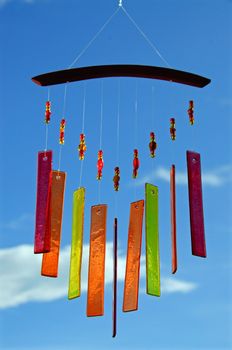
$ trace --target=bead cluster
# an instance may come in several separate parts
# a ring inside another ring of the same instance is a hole
[[[119,190],[120,172],[120,171],[119,167],[115,167],[114,171],[115,171],[114,177],[113,178],[114,186],[114,190],[117,191]]]
[[[138,150],[136,149],[134,149],[134,153],[133,166],[133,172],[132,176],[133,178],[137,178],[138,174],[138,170],[140,165],[140,162],[138,158]]]
[[[101,180],[102,178],[102,170],[104,166],[103,153],[103,151],[101,150],[99,150],[98,153],[97,169],[97,180]]]
[[[170,134],[171,138],[173,141],[176,140],[176,133],[175,122],[175,118],[170,118]]]
[[[64,143],[64,135],[66,122],[65,119],[62,119],[60,123],[60,132],[59,143],[63,145]]]
[[[194,104],[193,100],[190,100],[189,103],[189,107],[188,112],[190,124],[191,125],[195,124],[194,123]]]
[[[153,158],[155,157],[155,151],[157,148],[157,144],[155,139],[155,135],[154,132],[150,132],[150,141],[149,145],[150,153],[150,157]]]
[[[80,142],[78,147],[79,155],[79,159],[82,160],[84,159],[85,153],[87,149],[87,147],[85,143],[85,136],[82,132],[80,135]]]
[[[51,102],[49,101],[46,102],[45,113],[45,123],[48,124],[49,124],[51,115]]]

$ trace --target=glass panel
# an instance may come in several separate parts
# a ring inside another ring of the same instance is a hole
[[[82,258],[83,238],[84,216],[85,194],[85,188],[82,187],[75,191],[73,195],[73,205],[72,228],[72,236],[71,251],[70,266],[69,281],[69,285],[68,298],[72,299],[80,296],[81,292],[81,270]]]
[[[146,268],[147,276],[146,274],[147,290],[147,294],[156,296],[160,296],[160,267],[159,244],[159,240],[158,217],[158,187],[147,183],[145,186],[146,208]]]
[[[105,269],[105,260],[106,238],[106,229],[107,205],[96,205],[91,208],[91,217],[90,240],[89,265],[88,282],[87,307],[87,316],[102,316],[104,313],[104,291]]]
[[[170,176],[170,196],[171,216],[171,230],[172,258],[172,273],[174,274],[177,270],[177,254],[176,235],[176,199],[175,180],[175,165],[171,165]]]
[[[124,291],[123,310],[124,312],[137,310],[138,308],[139,277],[140,271],[140,258],[141,254],[142,232],[143,219],[144,207],[144,199],[136,202],[131,203],[130,210],[130,215],[128,235],[127,257],[126,266],[126,271],[125,278]]]
[[[192,151],[187,151],[187,157],[188,179],[189,198],[190,220],[191,232],[192,250],[192,254],[198,256],[202,257],[206,257],[206,248],[204,228],[203,200],[202,195],[201,167],[200,154]]]
[[[51,238],[50,230],[50,226],[48,221],[50,214],[50,199],[51,181],[52,159],[52,151],[42,151],[38,153],[38,160],[37,183],[36,213],[35,233],[34,248],[34,254],[48,252],[50,251],[50,236]]]
[[[51,231],[51,247],[50,252],[43,254],[41,274],[45,276],[52,277],[58,277],[58,266],[60,246],[61,237],[62,219],[63,211],[64,195],[65,187],[66,173],[59,171],[52,171],[52,177],[51,200],[51,215],[50,219]]]
[[[114,262],[114,267],[113,272],[114,276],[113,281],[113,315],[112,313],[113,319],[113,331],[112,336],[114,337],[116,336],[117,328],[117,248],[118,222],[116,217],[114,220],[114,242],[113,246]]]

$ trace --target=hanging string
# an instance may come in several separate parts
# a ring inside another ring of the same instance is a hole
[[[66,107],[66,101],[67,91],[67,87],[68,83],[66,83],[65,86],[64,94],[63,105],[63,119],[65,117]]]
[[[100,128],[99,145],[99,150],[102,150],[102,137],[103,121],[103,79],[101,82],[101,103],[100,120]],[[98,198],[100,204],[101,202],[101,180],[99,180],[98,183]]]
[[[155,126],[155,122],[154,107],[154,95],[155,97],[154,91],[154,87],[152,84],[152,109],[151,124],[152,130],[154,130]]]
[[[48,87],[48,95],[47,100],[50,101],[50,87]]]
[[[63,111],[62,115],[64,119],[65,117],[66,107],[66,103],[67,89],[68,83],[66,83],[65,86],[64,92],[63,107]],[[61,166],[62,150],[62,146],[64,145],[60,144],[59,152],[59,156],[58,171],[59,173]]]
[[[135,116],[134,133],[134,149],[137,149],[137,144],[138,128],[138,82],[136,79],[136,83],[135,100]],[[136,201],[137,194],[137,190],[136,181],[134,184],[134,193],[135,199]]]
[[[86,100],[86,81],[84,84],[84,93],[83,102],[83,106],[82,121],[82,133],[84,133],[85,121],[85,116]]]
[[[134,148],[137,148],[137,142],[138,126],[138,82],[136,79],[136,84],[135,101],[135,122],[134,139]]]
[[[85,116],[86,100],[86,83],[84,83],[84,90],[83,103],[82,120],[82,134],[84,134],[85,120]],[[82,181],[83,171],[83,167],[84,159],[81,160],[80,176],[79,187],[81,187]]]
[[[48,124],[46,121],[45,126],[45,148],[44,153],[45,151],[45,155],[46,157],[46,152],[48,148]],[[49,103],[50,99],[50,88],[48,88],[48,93],[47,100]]]
[[[75,63],[76,63],[92,44],[102,32],[111,21],[116,14],[117,14],[120,9],[120,7],[118,7],[116,11],[112,14],[100,29],[93,37],[80,53],[74,60],[70,65],[68,68],[68,69],[72,68]]]
[[[59,150],[59,156],[58,169],[58,173],[60,171],[61,165],[61,159],[62,149],[62,145],[60,145]]]
[[[48,145],[48,125],[46,122],[45,129],[46,127],[45,136],[45,153],[47,151]]]
[[[99,148],[101,151],[102,147],[102,134],[103,118],[103,81],[101,81],[101,106],[100,121],[100,135]]]
[[[151,118],[151,129],[156,135],[155,126],[155,122],[154,107],[154,87],[152,84],[152,108],[151,115],[152,113]],[[152,166],[152,173],[154,173],[154,159],[156,158],[151,158]]]
[[[123,6],[123,5],[120,6],[126,15],[136,28],[146,41],[153,50],[161,59],[170,69],[171,67],[167,61],[166,61],[157,48],[151,41],[143,31],[138,25],[135,21],[126,10]]]
[[[120,133],[119,135],[120,131],[120,112],[121,96],[121,81],[119,78],[118,85],[118,105],[117,122],[117,149],[116,153],[117,157],[117,164],[119,167],[119,141]]]
[[[120,168],[119,159],[119,155],[120,131],[120,113],[121,95],[121,81],[119,78],[118,83],[118,100],[117,117],[117,128],[116,145],[116,166]],[[115,191],[115,217],[117,217],[118,209],[118,191]]]

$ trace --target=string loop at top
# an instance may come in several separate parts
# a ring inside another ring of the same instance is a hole
[[[97,38],[105,28],[111,21],[113,18],[117,13],[120,9],[119,6],[116,10],[108,19],[103,25],[100,29],[93,37],[80,53],[78,55],[74,60],[69,66],[68,69],[72,68],[75,63],[77,63],[77,62],[81,57],[87,50]]]
[[[169,68],[171,68],[170,64],[166,61],[157,48],[151,41],[141,28],[140,28],[136,22],[127,11],[123,6],[124,5],[119,6],[121,7],[125,14],[135,27],[141,35],[142,35],[145,40],[153,50]]]

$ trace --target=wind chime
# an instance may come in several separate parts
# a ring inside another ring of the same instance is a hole
[[[47,141],[48,129],[51,118],[51,103],[49,97],[45,109],[46,139],[45,150],[38,152],[37,194],[34,253],[43,254],[41,273],[43,276],[58,277],[58,268],[64,198],[66,177],[66,173],[60,170],[60,163],[62,148],[65,141],[65,131],[66,121],[63,114],[60,124],[59,145],[60,143],[59,164],[58,170],[52,169],[52,151],[47,149]],[[145,208],[146,260],[146,293],[155,296],[160,296],[160,267],[158,211],[159,194],[158,187],[150,183],[145,183],[145,199],[139,200],[130,204],[130,210],[123,304],[123,312],[138,310],[139,277],[143,219]],[[130,77],[156,79],[202,88],[209,84],[210,80],[204,77],[194,74],[169,68],[137,65],[106,65],[78,68],[74,68],[43,74],[32,78],[33,82],[42,86],[47,86],[65,83],[65,96],[67,83],[97,78],[116,77]],[[87,301],[87,316],[102,316],[104,312],[104,287],[106,236],[107,205],[99,204],[91,206],[90,240]],[[192,254],[202,257],[206,257],[201,175],[201,164],[200,153],[187,151],[187,166]],[[73,194],[72,234],[68,296],[69,300],[81,296],[81,273],[85,203],[85,188],[81,186],[81,181],[80,186]],[[173,275],[177,270],[176,198],[175,165],[171,164],[170,174],[171,241],[172,269]],[[114,217],[114,242],[113,305],[113,337],[116,336],[117,290],[117,250],[118,218]],[[78,147],[79,159],[81,163],[81,179],[83,163],[87,149],[84,128],[84,120],[86,85],[84,93],[82,130]],[[97,173],[96,178],[100,182],[103,176],[104,154],[101,143],[97,152]],[[155,158],[157,148],[156,135],[152,130],[148,142],[148,147],[151,158]],[[138,176],[140,163],[138,149],[134,149],[132,175],[135,180]],[[113,186],[116,193],[120,188],[120,169],[118,159],[114,169]],[[171,117],[170,122],[170,136],[172,141],[176,141],[176,125],[175,118]],[[194,125],[194,101],[189,101],[188,115],[190,124]],[[114,15],[121,9],[133,23],[133,20],[119,0],[119,6]],[[101,110],[101,127],[102,125],[102,108]],[[71,66],[76,63],[76,59]]]

